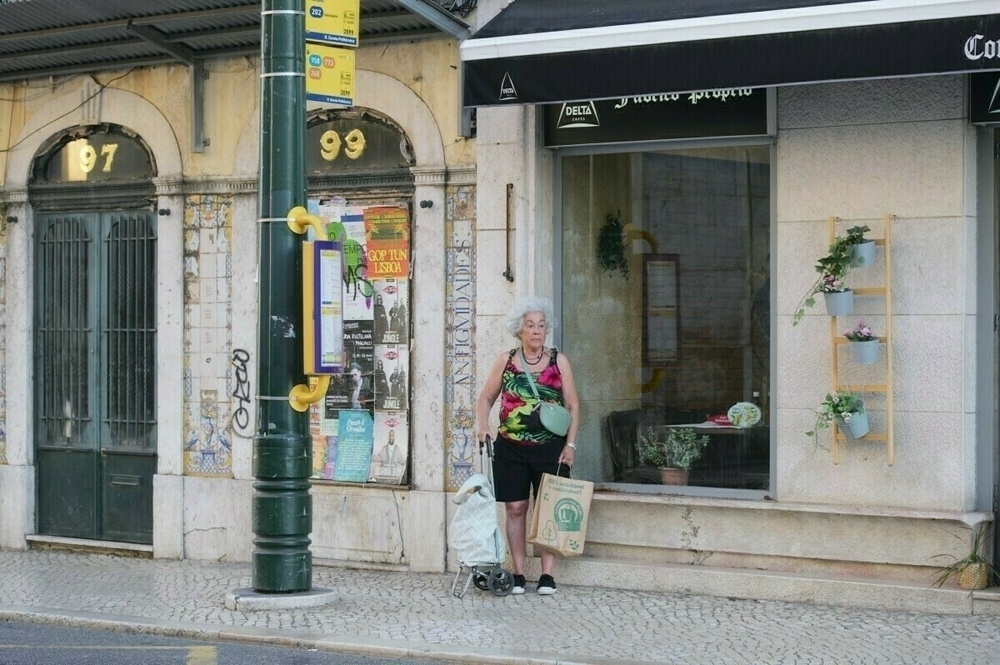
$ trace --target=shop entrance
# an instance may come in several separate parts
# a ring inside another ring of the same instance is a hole
[[[36,159],[30,196],[36,212],[34,231],[34,444],[36,460],[38,533],[48,535],[150,544],[152,540],[152,479],[156,469],[156,217],[150,203],[152,162],[140,142],[111,127],[99,127],[55,139],[51,148]],[[139,174],[125,185],[120,179]]]

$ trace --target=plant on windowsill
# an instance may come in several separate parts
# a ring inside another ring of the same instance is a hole
[[[827,394],[825,398],[816,411],[816,419],[813,429],[806,432],[806,436],[818,437],[818,432],[826,428],[831,428],[835,423],[846,436],[852,439],[858,439],[868,433],[868,415],[862,399],[857,394],[850,392],[839,392],[835,391]]]
[[[847,236],[843,237],[838,236],[830,246],[828,255],[819,259],[815,268],[820,275],[800,302],[793,316],[793,326],[797,325],[805,315],[805,310],[815,305],[815,294],[823,293],[826,301],[828,314],[833,315],[850,314],[853,310],[853,293],[844,280],[853,267],[859,265],[855,249],[858,244],[864,242],[864,233],[870,229],[866,226],[848,228]]]
[[[708,435],[700,435],[691,427],[648,426],[645,435],[641,435],[637,444],[637,453],[640,463],[660,468],[663,484],[686,485],[691,466],[702,454],[709,441]]]
[[[976,529],[972,529],[972,537],[969,551],[964,557],[955,561],[949,565],[940,567],[933,586],[940,587],[957,574],[960,588],[967,590],[976,590],[985,588],[991,580],[997,579],[997,571],[987,559],[981,555],[983,544],[989,541],[990,525],[985,524]],[[940,554],[931,558],[936,558],[950,555]],[[957,539],[963,537],[956,535]]]

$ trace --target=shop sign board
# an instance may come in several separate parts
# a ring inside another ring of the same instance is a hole
[[[749,136],[764,136],[768,134],[767,111],[767,91],[763,88],[737,88],[733,89],[651,95],[550,104],[545,106],[545,145],[549,147],[694,138]]]

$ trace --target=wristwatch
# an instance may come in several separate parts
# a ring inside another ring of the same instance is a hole
[[[566,445],[570,448],[575,450],[576,446],[575,442],[567,442]]]

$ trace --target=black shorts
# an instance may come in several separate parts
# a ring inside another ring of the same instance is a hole
[[[537,493],[542,474],[547,473],[568,477],[570,473],[570,467],[565,464],[559,465],[558,460],[565,443],[564,437],[555,438],[548,442],[538,445],[525,445],[512,442],[500,435],[494,445],[493,469],[496,501],[505,503],[525,500],[529,499],[531,488]]]

